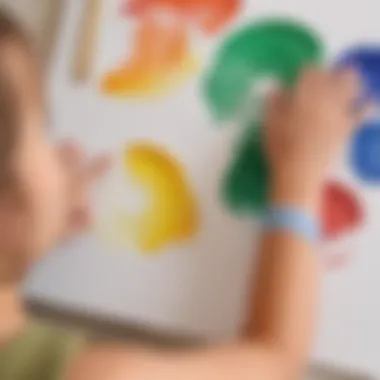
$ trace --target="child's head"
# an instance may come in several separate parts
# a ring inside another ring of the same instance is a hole
[[[37,60],[25,34],[17,23],[4,11],[0,9],[0,285],[6,282],[18,281],[30,264],[37,259],[39,254],[47,250],[58,237],[65,219],[66,205],[65,179],[59,158],[46,136],[44,95]]]

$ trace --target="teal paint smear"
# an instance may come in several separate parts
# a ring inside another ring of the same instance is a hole
[[[239,123],[243,130],[242,138],[236,146],[233,161],[229,167],[222,182],[222,188],[223,199],[232,210],[236,212],[261,213],[265,208],[267,203],[270,184],[269,177],[269,171],[262,140],[261,108],[265,106],[263,99],[256,99],[257,104],[252,104],[252,89],[264,79],[270,78],[285,87],[290,89],[296,82],[304,65],[320,63],[323,59],[324,47],[321,39],[316,33],[305,25],[295,21],[283,19],[268,19],[247,25],[231,35],[220,48],[216,55],[214,63],[204,77],[203,90],[206,103],[215,119],[220,122],[242,119],[242,113],[251,112],[248,131],[245,127],[247,123]]]

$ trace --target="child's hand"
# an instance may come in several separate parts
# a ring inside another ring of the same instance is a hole
[[[355,127],[361,122],[364,115],[363,109],[353,110],[354,103],[359,99],[360,87],[359,79],[352,70],[337,73],[333,73],[322,69],[310,68],[302,76],[298,84],[292,93],[282,92],[274,95],[268,107],[266,130],[267,148],[274,183],[284,188],[298,187],[295,191],[307,193],[317,193],[320,189],[327,171],[334,157],[350,136]]]
[[[110,167],[110,162],[109,158],[105,156],[101,156],[89,159],[85,156],[84,151],[73,143],[69,142],[62,145],[59,149],[59,153],[68,176],[69,206],[66,227],[63,233],[63,238],[69,238],[74,236],[83,232],[91,226],[93,221],[93,217],[91,207],[89,200],[89,192],[94,184],[103,177]]]

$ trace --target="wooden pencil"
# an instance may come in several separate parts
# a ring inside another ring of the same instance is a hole
[[[74,83],[86,84],[91,76],[93,67],[94,57],[99,29],[99,25],[101,8],[101,0],[84,0],[85,2],[80,22],[78,26],[78,31],[72,70],[72,79]]]

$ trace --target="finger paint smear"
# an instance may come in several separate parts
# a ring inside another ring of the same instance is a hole
[[[358,128],[355,131],[351,146],[351,162],[354,173],[364,182],[371,185],[380,185],[380,125],[379,120],[373,120],[365,123]]]
[[[194,237],[199,228],[199,213],[197,201],[189,180],[181,164],[169,153],[165,149],[150,143],[141,142],[127,147],[123,153],[123,179],[132,183],[143,196],[144,202],[142,209],[137,215],[127,211],[122,206],[113,208],[112,226],[117,233],[116,237],[118,245],[135,247],[141,254],[149,255],[156,254],[175,245],[184,243]]]
[[[191,45],[191,33],[193,29],[206,35],[213,36],[231,21],[238,12],[240,7],[240,0],[123,0],[121,12],[122,16],[137,21],[134,33],[133,51],[131,57],[103,77],[101,81],[101,88],[102,92],[111,96],[133,97],[138,96],[156,96],[176,87],[195,73],[199,66]]]
[[[262,123],[266,99],[268,92],[262,91],[262,84],[270,83],[290,89],[297,81],[303,68],[310,63],[317,64],[323,62],[324,48],[322,41],[316,32],[303,24],[291,20],[271,19],[257,22],[244,27],[230,36],[221,47],[204,79],[204,96],[210,111],[216,120],[221,122],[232,121],[241,128],[241,134],[233,150],[233,154],[221,184],[222,201],[235,213],[259,216],[267,208],[270,183],[269,166],[265,154]],[[362,205],[354,191],[348,187],[338,182],[328,182],[324,190],[322,204],[323,243],[328,249],[325,253],[326,266],[330,269],[337,269],[347,264],[353,248],[346,241],[352,242],[364,221],[364,213]]]
[[[364,208],[359,198],[356,194],[353,189],[344,184],[334,181],[326,183],[323,193],[321,216],[322,222],[324,245],[325,249],[323,253],[326,268],[330,270],[337,270],[349,264],[350,258],[352,253],[355,248],[355,241],[359,231],[363,226],[365,221]]]
[[[364,214],[361,203],[355,193],[348,187],[337,182],[330,182],[324,187],[322,209],[323,233],[324,239],[328,241],[334,240],[359,228],[363,224]]]
[[[270,19],[251,24],[242,28],[230,36],[220,49],[211,68],[204,78],[204,94],[206,102],[212,114],[218,121],[233,120],[241,123],[242,136],[235,149],[233,158],[223,181],[223,197],[230,209],[236,212],[259,213],[264,209],[267,203],[269,183],[269,175],[261,135],[261,110],[252,115],[252,103],[257,102],[260,107],[264,107],[265,94],[260,94],[260,85],[264,82],[269,80],[275,83],[290,87],[296,82],[302,69],[306,64],[321,62],[323,55],[323,47],[320,39],[316,33],[305,25],[290,20]],[[247,118],[247,104],[250,105]],[[244,118],[252,120],[241,122]]]

